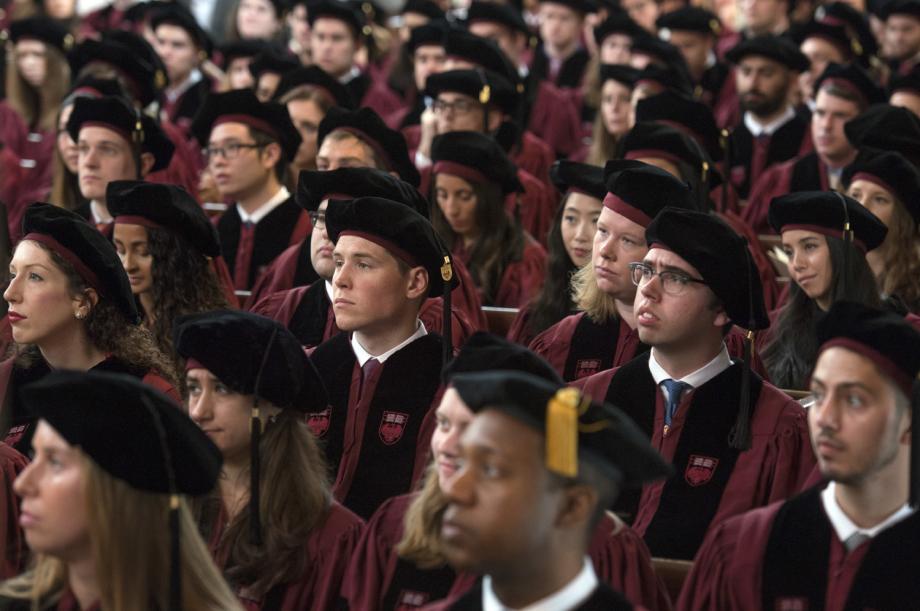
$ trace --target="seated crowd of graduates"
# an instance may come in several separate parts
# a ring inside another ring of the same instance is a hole
[[[704,8],[677,0],[556,0],[455,3],[413,0],[391,13],[371,3],[334,0],[116,3],[80,17],[71,1],[0,0],[0,39],[4,40],[0,132],[0,260],[7,266],[0,343],[0,610],[165,610],[650,609],[909,609],[920,597],[917,505],[920,501],[920,304],[920,0],[831,2],[753,0]]]

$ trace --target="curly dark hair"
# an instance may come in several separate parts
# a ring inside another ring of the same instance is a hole
[[[84,320],[88,340],[99,350],[118,359],[128,366],[154,371],[175,387],[177,383],[175,364],[157,347],[149,331],[140,326],[131,324],[117,304],[100,292],[98,301]],[[53,263],[66,275],[70,292],[75,296],[82,295],[90,287],[73,266],[56,252],[37,241],[38,246],[48,252]],[[23,366],[28,367],[43,359],[36,345],[16,345],[17,363]]]
[[[153,260],[152,271],[152,295],[155,306],[154,320],[148,325],[158,346],[162,352],[175,358],[172,342],[172,330],[174,322],[179,316],[230,307],[210,262],[184,238],[169,230],[158,228],[146,228],[149,251]]]
[[[527,322],[527,333],[529,337],[534,337],[573,312],[576,308],[570,279],[577,268],[569,256],[562,238],[561,225],[568,195],[560,203],[548,236],[548,250],[547,267],[542,288],[529,305],[531,314]]]

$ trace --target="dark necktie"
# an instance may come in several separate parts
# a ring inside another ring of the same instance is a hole
[[[665,408],[665,432],[669,429],[674,415],[680,403],[681,397],[684,391],[693,387],[687,383],[671,379],[666,379],[661,382],[667,392],[667,398]]]
[[[234,270],[234,288],[237,290],[247,290],[249,287],[249,275],[254,245],[255,223],[247,221],[242,223],[235,261]]]
[[[361,389],[359,393],[359,400],[362,399],[367,382],[381,366],[381,363],[375,358],[369,358],[362,367],[362,372]]]

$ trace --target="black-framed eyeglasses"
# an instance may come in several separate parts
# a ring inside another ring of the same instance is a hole
[[[694,278],[684,273],[678,271],[668,270],[657,272],[650,266],[641,262],[628,263],[632,280],[635,285],[640,287],[646,285],[654,276],[658,276],[661,282],[663,291],[672,296],[680,296],[686,289],[690,283],[707,284],[704,280]]]
[[[471,112],[477,104],[469,100],[459,99],[452,102],[436,99],[432,105],[433,111],[440,113],[444,113],[451,111],[461,114],[465,114]]]
[[[321,228],[325,227],[326,216],[325,212],[313,211],[308,213],[312,224],[314,228]]]
[[[222,146],[209,146],[202,150],[207,161],[211,161],[214,158],[220,156],[227,160],[232,160],[238,157],[243,149],[260,149],[265,147],[265,144],[245,143],[229,143]]]

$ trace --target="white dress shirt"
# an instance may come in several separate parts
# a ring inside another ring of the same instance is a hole
[[[258,208],[252,213],[246,212],[241,205],[237,205],[237,211],[243,223],[249,222],[255,224],[259,222],[275,209],[286,201],[291,196],[286,187],[282,186],[276,194]]]
[[[844,512],[837,502],[835,495],[836,482],[830,482],[821,493],[821,499],[824,509],[839,540],[844,543],[853,535],[859,533],[871,538],[888,528],[893,526],[912,515],[915,511],[907,503],[880,523],[870,528],[862,528],[856,525]]]
[[[722,349],[712,360],[697,370],[677,380],[689,384],[694,390],[720,374],[732,364],[727,348],[723,342]],[[663,380],[673,379],[671,375],[660,365],[655,356],[656,351],[653,347],[650,352],[649,368],[653,378],[660,389],[666,401],[669,399],[667,391],[662,385]]]
[[[587,600],[594,592],[598,584],[598,580],[590,559],[586,557],[582,569],[576,577],[561,589],[547,597],[519,609],[514,609],[503,604],[493,592],[490,576],[483,577],[482,587],[483,595],[483,611],[568,611],[576,608]]]
[[[427,331],[421,320],[417,320],[417,327],[414,333],[405,340],[396,346],[379,355],[370,354],[360,343],[357,339],[354,333],[351,335],[350,342],[357,359],[359,366],[363,367],[366,362],[374,357],[378,362],[382,364],[391,356],[417,339],[427,335]]]

